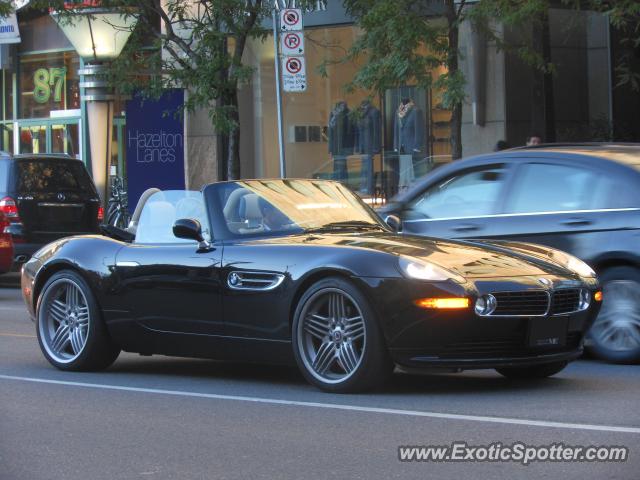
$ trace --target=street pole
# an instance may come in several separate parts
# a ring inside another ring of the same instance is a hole
[[[80,86],[84,92],[82,100],[86,105],[89,133],[89,141],[91,156],[92,176],[101,198],[102,205],[106,209],[109,198],[109,179],[111,160],[112,134],[113,124],[113,102],[114,96],[111,88],[104,77],[108,67],[104,64],[86,64],[83,69],[79,70],[82,79]]]
[[[279,48],[278,21],[279,19],[278,10],[274,8],[273,13],[273,28],[274,50],[274,56],[276,88],[277,118],[278,116],[278,139],[279,155],[280,175],[281,179],[286,177],[286,169],[284,145],[282,101],[281,92],[281,82],[280,67]]]

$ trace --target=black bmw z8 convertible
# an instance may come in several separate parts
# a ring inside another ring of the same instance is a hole
[[[39,250],[22,269],[22,293],[35,324],[41,350],[49,362],[61,370],[99,370],[113,364],[120,351],[238,361],[297,365],[309,382],[326,391],[349,392],[370,388],[383,381],[396,367],[405,371],[436,368],[460,370],[490,368],[513,378],[539,378],[554,375],[582,353],[582,339],[598,312],[602,296],[595,273],[582,261],[555,249],[517,242],[459,241],[398,235],[353,193],[338,183],[320,180],[251,180],[214,183],[199,192],[149,190],[141,197],[128,230],[106,229],[104,235],[77,236],[59,240]]]

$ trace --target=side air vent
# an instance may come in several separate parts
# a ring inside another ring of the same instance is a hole
[[[227,284],[231,289],[236,290],[261,291],[269,291],[278,287],[283,281],[285,276],[282,274],[263,272],[245,271],[233,271],[228,274],[227,280]]]

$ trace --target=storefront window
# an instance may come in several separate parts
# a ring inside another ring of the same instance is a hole
[[[327,28],[310,28],[305,31],[305,50],[307,89],[302,93],[283,93],[284,138],[287,177],[338,179],[365,196],[390,195],[407,186],[416,178],[424,174],[439,161],[435,157],[449,154],[449,112],[443,109],[435,93],[407,84],[380,94],[359,90],[347,92],[344,87],[353,79],[361,64],[354,62],[341,62],[359,32],[353,25]],[[277,118],[275,90],[273,37],[260,42],[256,40],[249,45],[246,60],[256,68],[253,80],[241,93],[240,114],[244,148],[241,152],[243,176],[279,177]],[[323,63],[327,65],[326,76],[319,75],[318,68]]]
[[[47,152],[46,139],[46,132],[47,130],[46,125],[34,125],[32,126],[26,126],[20,127],[20,153],[33,153],[35,154]]]
[[[0,125],[0,139],[1,145],[0,149],[6,152],[12,153],[14,148],[13,133],[13,123],[4,123]]]
[[[19,118],[49,118],[51,111],[80,109],[79,75],[78,77],[79,58],[73,51],[56,53],[29,55],[24,55],[20,58],[19,83],[20,101]]]
[[[72,123],[68,124],[54,124],[51,126],[52,132],[52,140],[51,153],[64,153],[77,158],[79,157],[79,127],[77,123]]]
[[[13,120],[13,74],[12,70],[8,69],[3,69],[1,77],[2,77],[3,105],[2,103],[2,120]]]

